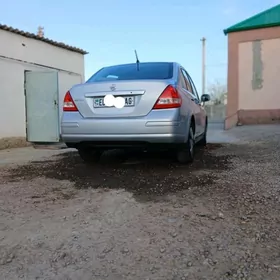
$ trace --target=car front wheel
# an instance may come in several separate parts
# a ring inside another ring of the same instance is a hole
[[[202,147],[207,145],[207,135],[208,125],[206,120],[205,130],[204,128],[203,138],[197,143],[197,145]]]
[[[194,131],[193,126],[190,126],[187,143],[177,151],[177,161],[184,164],[193,162],[194,158],[194,150],[195,142]]]

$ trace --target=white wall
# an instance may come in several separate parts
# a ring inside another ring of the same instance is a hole
[[[3,30],[0,30],[0,55],[25,61],[40,64],[46,66],[62,69],[71,72],[84,75],[84,59],[83,55],[75,52],[69,51],[65,49],[54,46],[41,41],[29,38]]]
[[[0,138],[5,137],[26,137],[25,114],[24,76],[24,70],[39,71],[54,70],[47,67],[59,68],[59,96],[60,114],[62,111],[62,104],[65,93],[75,84],[80,83],[84,81],[84,55],[59,48],[33,39],[29,39],[12,33],[0,30],[0,119]],[[27,62],[40,64],[45,66],[34,65]],[[24,42],[25,47],[21,46]],[[14,60],[9,58],[17,59]]]

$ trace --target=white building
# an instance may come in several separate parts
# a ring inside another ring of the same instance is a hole
[[[61,115],[63,98],[65,94],[73,85],[84,81],[84,55],[87,54],[84,50],[47,39],[41,34],[37,35],[29,33],[0,24],[0,136],[0,149],[6,147],[8,142],[10,147],[17,143],[25,143],[26,139],[31,142],[58,142],[60,133],[59,120]]]

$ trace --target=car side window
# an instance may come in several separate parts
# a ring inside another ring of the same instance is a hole
[[[187,90],[187,86],[183,75],[181,71],[179,73],[179,83],[182,88]]]
[[[187,72],[183,69],[181,69],[182,72],[186,83],[187,89],[189,92],[193,94],[193,91],[189,80]]]
[[[193,92],[196,97],[199,102],[200,100],[200,99],[197,91],[193,81],[190,76],[189,74],[188,76],[190,81],[193,89]]]

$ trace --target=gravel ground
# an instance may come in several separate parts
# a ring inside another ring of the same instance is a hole
[[[238,144],[209,144],[204,150],[198,150],[195,162],[188,166],[177,165],[167,154],[145,154],[132,156],[123,163],[121,153],[117,151],[106,154],[100,163],[89,167],[84,165],[75,152],[58,153],[47,158],[38,158],[29,164],[13,166],[1,165],[0,170],[1,181],[0,186],[0,279],[97,279],[129,279],[154,280],[161,279],[176,280],[263,279],[280,280],[280,135],[275,133],[272,138],[260,133],[253,141],[243,135]]]

